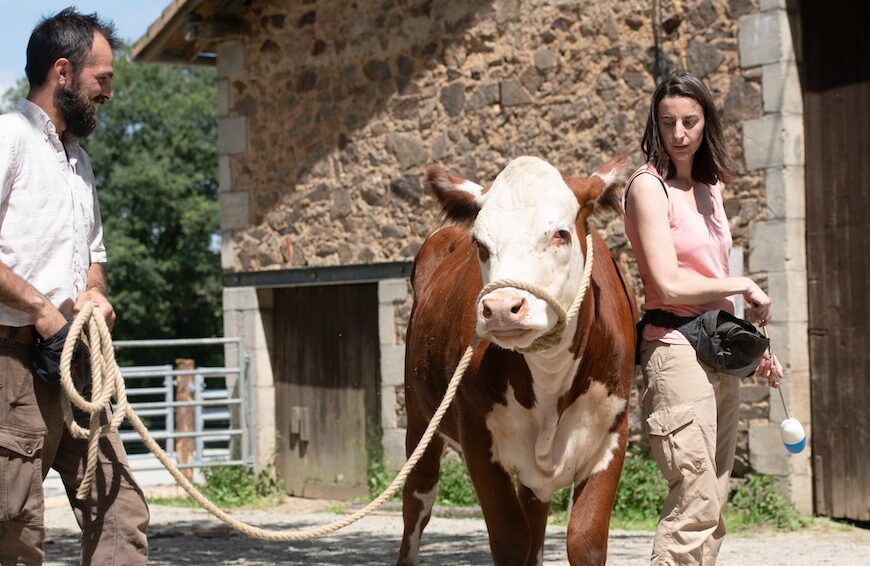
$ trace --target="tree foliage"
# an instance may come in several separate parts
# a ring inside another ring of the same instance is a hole
[[[95,172],[104,225],[104,234],[109,258],[106,267],[112,302],[119,316],[113,335],[118,339],[220,336],[221,272],[217,239],[219,212],[217,200],[217,136],[215,71],[211,69],[132,63],[125,52],[115,59],[114,98],[98,109],[98,129],[82,143],[90,155]]]

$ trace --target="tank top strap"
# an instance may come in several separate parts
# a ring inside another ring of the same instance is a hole
[[[650,164],[646,164],[638,169],[629,179],[626,184],[626,187],[623,196],[623,209],[627,211],[627,202],[629,191],[634,180],[639,176],[643,174],[648,174],[654,176],[661,184],[666,197],[670,203],[669,195],[666,184],[660,174]]]

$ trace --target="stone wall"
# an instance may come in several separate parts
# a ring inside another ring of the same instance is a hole
[[[763,117],[762,68],[741,66],[738,48],[738,19],[759,13],[757,0],[605,0],[598,2],[510,0],[430,1],[410,0],[299,0],[283,2],[253,1],[241,14],[253,31],[218,48],[223,262],[225,270],[243,271],[411,260],[426,235],[438,224],[438,206],[421,184],[426,164],[435,163],[482,184],[489,183],[509,159],[524,154],[540,155],[573,176],[588,174],[621,149],[629,150],[633,167],[642,164],[639,143],[657,73],[684,68],[704,78],[722,112],[728,144],[738,165],[737,178],[724,194],[736,246],[750,249],[750,225],[766,216],[764,172],[745,167],[742,123]],[[639,281],[620,218],[611,216],[597,222],[615,255],[641,292]],[[743,390],[742,428],[754,419],[767,419],[767,387],[749,384]],[[408,307],[396,302],[395,344],[401,344]],[[743,433],[738,469],[748,461]],[[634,416],[634,438],[639,439],[639,420]]]

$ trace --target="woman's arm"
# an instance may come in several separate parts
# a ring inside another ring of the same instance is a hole
[[[642,174],[633,179],[627,198],[627,214],[637,227],[639,239],[637,252],[645,258],[655,290],[666,304],[702,304],[733,295],[742,293],[756,318],[766,322],[770,317],[770,298],[748,277],[711,278],[679,271],[676,254],[668,222],[668,201],[660,182],[652,175]]]

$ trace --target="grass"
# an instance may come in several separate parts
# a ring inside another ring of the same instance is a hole
[[[220,508],[259,507],[273,504],[284,498],[283,487],[278,479],[274,469],[266,469],[256,472],[249,468],[238,466],[219,466],[221,467],[205,468],[203,472],[205,483],[197,486],[203,495]],[[183,507],[199,507],[198,503],[188,496],[171,498],[153,497],[148,499],[149,504]]]
[[[627,452],[613,509],[611,528],[622,530],[655,530],[661,508],[667,493],[667,485],[654,461],[639,448],[631,447]],[[796,512],[790,503],[777,489],[776,479],[770,476],[757,474],[750,476],[733,490],[725,514],[729,531],[754,530],[761,527],[782,531],[796,530],[810,525],[812,521]],[[442,464],[437,505],[444,507],[465,507],[478,505],[467,470],[461,460],[446,459]],[[387,472],[381,463],[369,462],[369,489],[372,498],[378,496],[395,476]],[[570,489],[565,489],[555,493],[551,509],[550,523],[566,524]],[[392,499],[400,499],[400,490]]]

